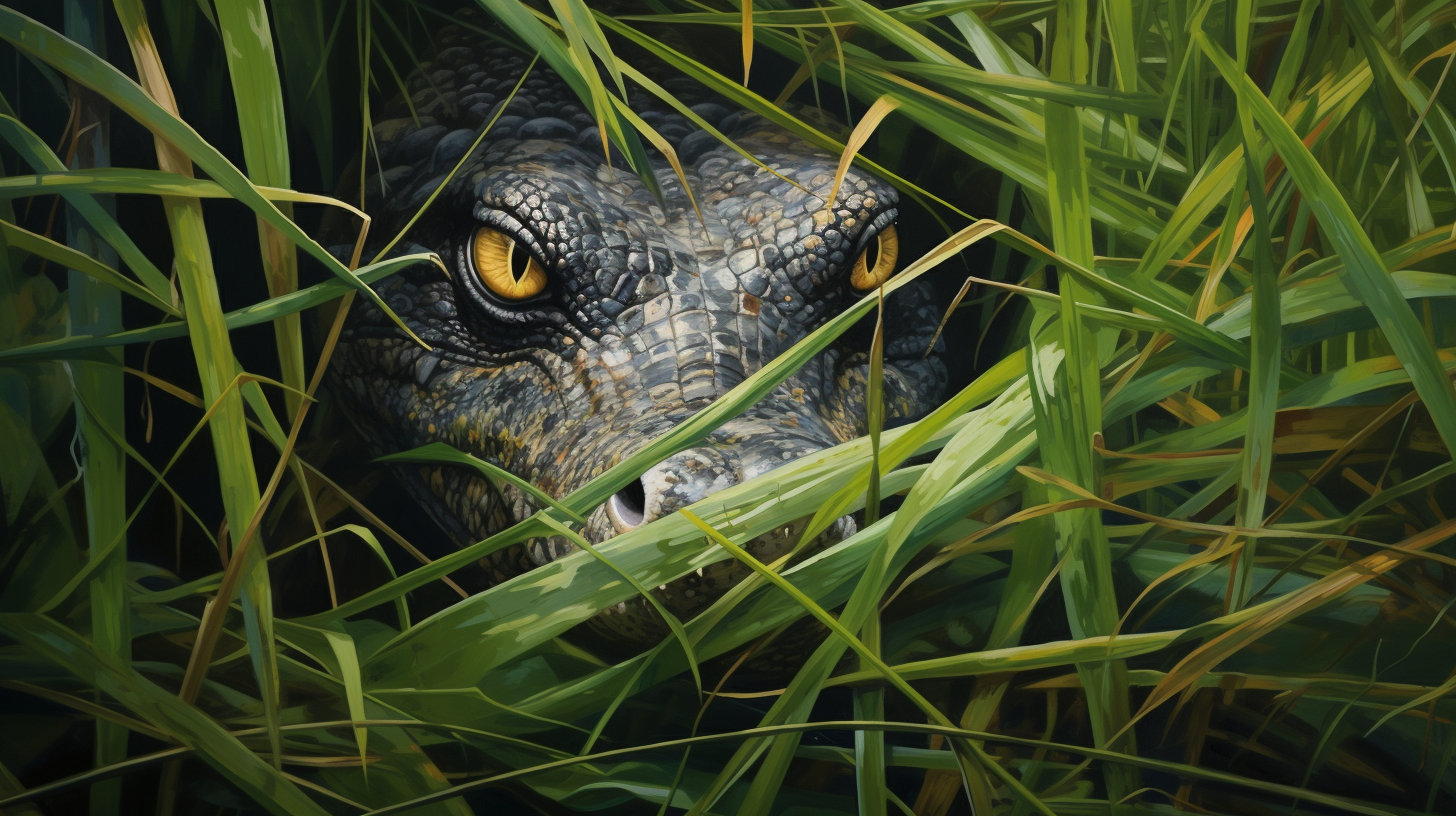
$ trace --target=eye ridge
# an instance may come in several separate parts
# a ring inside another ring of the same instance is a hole
[[[544,292],[547,282],[545,268],[534,255],[527,244],[499,229],[488,226],[478,228],[472,240],[470,255],[476,277],[491,295],[507,302],[514,303],[531,299]]]

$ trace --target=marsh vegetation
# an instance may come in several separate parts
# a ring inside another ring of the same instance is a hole
[[[0,809],[7,813],[550,813],[827,814],[1456,813],[1456,556],[1454,330],[1456,219],[1456,6],[1443,0],[927,0],[915,3],[480,1],[499,37],[563,75],[629,158],[661,143],[621,102],[651,56],[833,153],[852,155],[916,202],[901,224],[903,267],[883,296],[924,275],[942,290],[957,389],[930,415],[804,459],[500,586],[471,592],[481,556],[535,536],[561,534],[652,465],[745,409],[837,336],[873,323],[878,298],[867,297],[684,426],[505,532],[458,551],[431,545],[438,533],[390,500],[384,469],[339,450],[322,381],[341,304],[373,296],[365,285],[428,257],[340,260],[317,242],[325,213],[362,231],[357,204],[329,195],[370,151],[371,112],[395,95],[453,9],[432,0],[121,0],[0,5],[0,474],[5,514],[0,533]],[[595,613],[716,560],[747,557],[741,542],[808,517],[808,537],[847,512],[861,514],[861,531],[810,559],[770,563],[652,649],[628,658],[594,655],[569,633]],[[826,634],[783,679],[750,689],[728,669],[810,616]],[[804,116],[790,102],[825,108],[847,126]]]

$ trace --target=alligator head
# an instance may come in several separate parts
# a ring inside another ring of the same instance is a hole
[[[375,285],[381,297],[433,350],[415,344],[376,307],[356,306],[340,339],[332,375],[348,416],[377,452],[386,454],[440,440],[508,470],[555,496],[564,496],[704,408],[887,277],[893,264],[897,193],[881,180],[852,168],[827,208],[838,158],[758,118],[707,100],[692,109],[772,170],[749,160],[679,114],[652,109],[653,100],[633,99],[633,106],[675,147],[701,218],[671,166],[659,156],[652,157],[663,194],[662,204],[616,153],[609,162],[593,120],[561,79],[538,64],[510,98],[530,60],[466,30],[442,31],[443,49],[411,78],[412,108],[398,102],[375,130],[365,197],[377,236],[393,236],[444,185],[398,251],[434,250],[449,272],[422,264]],[[665,460],[589,516],[586,537],[597,542],[675,511],[717,490],[864,433],[867,354],[845,347],[827,349],[758,404],[694,446]],[[402,477],[436,520],[460,543],[478,541],[534,511],[531,498],[457,467],[401,467]],[[926,352],[938,316],[926,294],[909,287],[892,298],[884,378],[888,417],[925,411],[944,387],[945,367]],[[658,590],[671,610],[689,616],[743,575],[742,565],[724,563]],[[500,581],[569,552],[566,540],[541,539],[493,555],[486,567]],[[660,629],[648,607],[626,604],[601,616],[599,627],[630,640]],[[793,542],[769,535],[749,549],[767,561]],[[478,140],[458,174],[445,178]],[[667,81],[682,96],[696,91]]]

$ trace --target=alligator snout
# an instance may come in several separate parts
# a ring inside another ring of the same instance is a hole
[[[730,423],[713,437],[721,442],[688,449],[666,459],[645,472],[642,477],[614,495],[605,505],[605,513],[615,533],[624,533],[689,506],[719,491],[761,475],[801,457],[833,444],[835,440],[827,439],[821,444],[769,430],[745,428],[745,423]]]
[[[732,486],[771,472],[832,443],[818,444],[802,436],[782,434],[751,421],[734,420],[701,445],[666,458],[609,499],[600,512],[589,519],[588,534],[600,538],[627,533],[698,502]],[[691,619],[752,572],[749,567],[730,558],[707,566],[654,590],[662,604],[680,619]],[[772,563],[796,549],[806,555],[849,536],[858,528],[851,516],[839,518],[813,542],[800,541],[808,518],[780,526],[744,543],[745,550],[763,563]],[[668,635],[666,625],[653,616],[639,598],[605,611],[590,626],[600,636],[613,642],[645,643]],[[623,637],[624,632],[639,633],[640,637]]]
[[[711,494],[746,480],[744,472],[730,452],[714,448],[697,448],[681,452],[653,467],[638,480],[611,498],[606,505],[606,513],[617,533],[624,533],[695,503]]]

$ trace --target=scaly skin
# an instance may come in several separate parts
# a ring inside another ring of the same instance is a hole
[[[609,167],[591,117],[558,76],[538,64],[500,120],[395,252],[434,250],[451,271],[420,265],[375,285],[382,298],[434,351],[415,345],[375,307],[356,307],[341,337],[332,374],[347,414],[378,454],[441,441],[503,467],[557,497],[569,493],[699,411],[864,294],[849,285],[851,266],[865,245],[896,217],[897,193],[884,182],[852,168],[831,210],[825,208],[838,159],[759,119],[709,100],[694,110],[805,192],[748,161],[674,112],[662,113],[646,97],[631,102],[676,147],[705,223],[700,223],[673,169],[653,153],[667,204],[662,208],[618,154]],[[645,518],[659,518],[719,489],[864,433],[867,354],[836,346],[819,355],[750,410],[648,472],[642,479]],[[516,83],[530,60],[465,29],[447,29],[437,37],[443,49],[410,80],[418,127],[401,101],[375,129],[380,157],[371,156],[365,196],[375,236],[392,237],[437,187]],[[527,497],[456,467],[401,467],[401,477],[433,516],[461,545],[480,540],[535,511]],[[911,416],[930,408],[945,386],[945,366],[924,354],[939,315],[922,290],[911,286],[891,299],[884,376],[887,416]],[[529,246],[550,277],[544,295],[521,306],[493,297],[475,275],[469,241],[482,224],[503,230]],[[727,561],[656,590],[672,612],[690,617],[748,571]],[[593,622],[603,636],[629,644],[653,643],[667,630],[640,599],[606,611]],[[485,566],[499,582],[570,552],[563,539],[540,539],[494,554]],[[617,532],[604,507],[590,514],[585,537],[599,543]],[[793,542],[782,534],[754,541],[751,552],[770,560]],[[683,99],[702,92],[671,79],[665,83]],[[828,536],[843,537],[854,529],[848,517]]]

